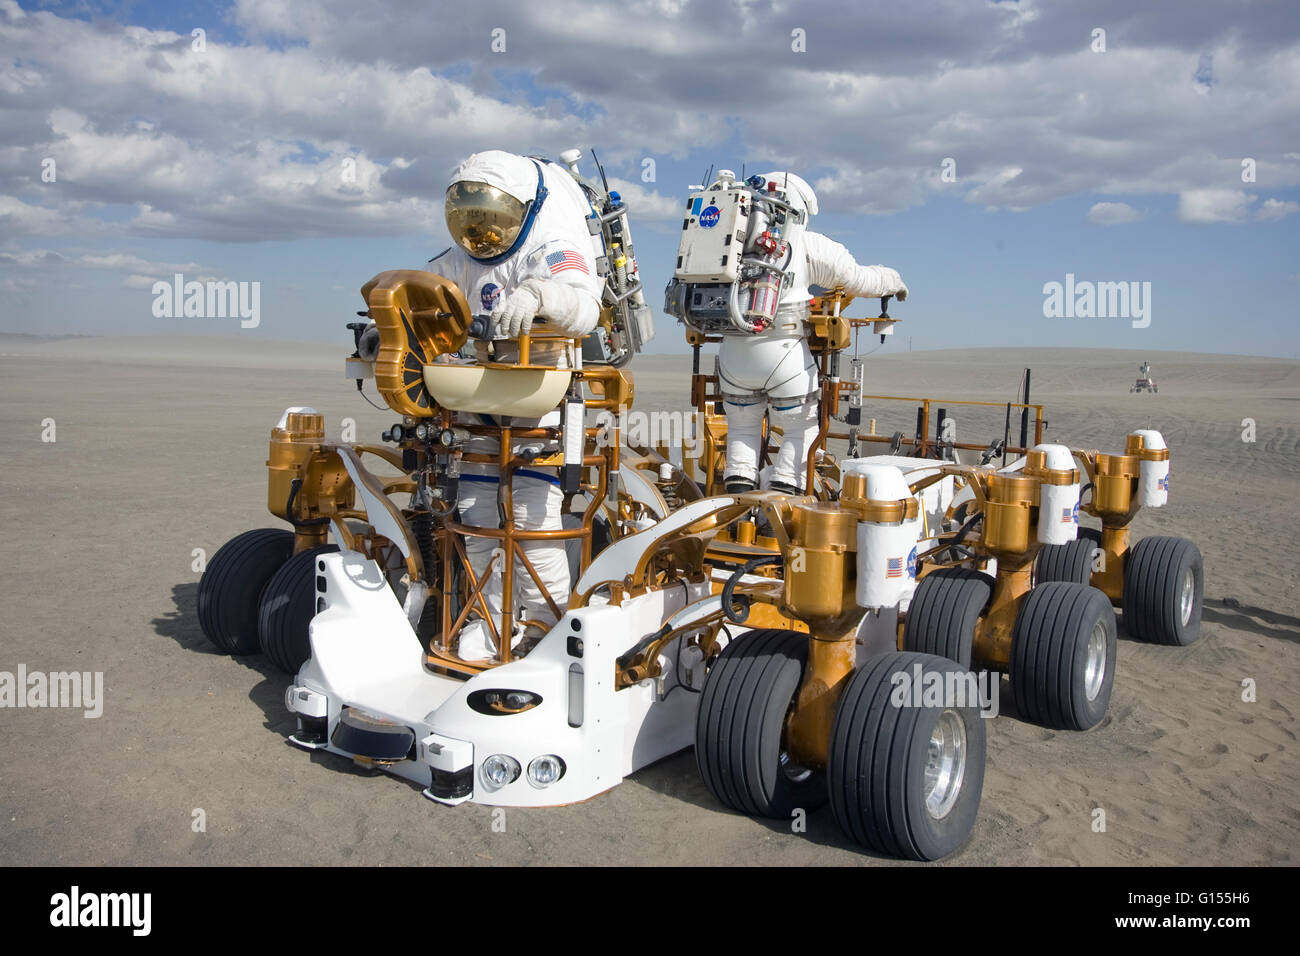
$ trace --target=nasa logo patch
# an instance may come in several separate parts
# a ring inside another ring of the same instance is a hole
[[[915,579],[917,574],[917,548],[913,547],[910,552],[907,559],[907,572],[910,579]]]
[[[704,209],[699,215],[699,224],[704,228],[713,228],[718,224],[720,217],[720,211],[716,206],[710,205]]]
[[[494,283],[488,282],[482,288],[480,294],[481,304],[484,311],[492,311],[496,302],[500,297],[502,289]]]
[[[1073,510],[1073,523],[1077,525],[1078,524],[1079,508],[1079,504],[1076,500]]]

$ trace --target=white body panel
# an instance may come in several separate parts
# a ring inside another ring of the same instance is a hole
[[[1056,485],[1044,484],[1040,485],[1040,505],[1037,538],[1040,543],[1050,545],[1061,545],[1077,539],[1080,487],[1077,481],[1069,485]],[[1045,452],[1047,469],[1063,471],[1072,469],[1077,471],[1074,458],[1068,447],[1060,444],[1040,443],[1031,450]]]
[[[1161,507],[1167,504],[1169,492],[1169,479],[1170,463],[1167,459],[1163,461],[1155,461],[1141,460],[1140,465],[1140,474],[1138,494],[1140,504],[1144,507]],[[1167,447],[1162,435],[1158,430],[1142,429],[1130,433],[1142,436],[1145,449],[1161,450]]]
[[[855,598],[861,606],[891,612],[896,622],[898,611],[907,609],[916,588],[917,555],[935,544],[935,537],[942,529],[945,511],[953,501],[955,484],[950,475],[923,489],[917,497],[920,505],[918,518],[892,525],[866,522],[858,522],[858,549],[859,573]],[[884,500],[898,500],[910,496],[908,484],[936,473],[941,463],[928,459],[894,455],[881,455],[842,461],[843,474],[859,473],[867,475],[868,497]],[[902,558],[901,575],[890,576],[889,562]],[[872,618],[869,613],[864,628]]]
[[[622,603],[570,611],[526,657],[463,681],[427,671],[420,643],[377,564],[356,552],[322,555],[318,564],[326,607],[311,622],[312,656],[296,677],[290,696],[306,691],[326,698],[330,739],[346,706],[411,729],[420,743],[416,758],[398,761],[384,768],[427,788],[433,765],[445,770],[463,769],[456,761],[472,760],[475,779],[469,801],[500,806],[542,806],[582,801],[616,785],[630,772],[692,744],[698,695],[678,686],[673,665],[677,644],[666,647],[664,676],[618,691],[614,689],[615,659],[691,600],[705,597],[704,585],[650,592]],[[542,697],[541,704],[523,713],[487,715],[468,706],[468,695],[480,689],[526,690]],[[512,755],[526,771],[500,790],[487,790],[478,771],[483,759],[492,754]],[[528,762],[544,754],[558,755],[566,764],[566,774],[548,788],[536,788],[525,779]],[[582,725],[569,726],[569,674],[574,664],[582,667]],[[569,636],[581,638],[582,657],[569,654]],[[330,743],[322,748],[346,756],[354,756]]]

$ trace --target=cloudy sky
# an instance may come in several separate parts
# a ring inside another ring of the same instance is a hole
[[[892,311],[906,322],[888,349],[979,345],[1088,345],[1300,356],[1300,5],[1290,2],[1085,2],[934,0],[877,3],[671,0],[359,3],[355,0],[117,3],[0,2],[0,331],[112,334],[226,334],[341,342],[365,280],[382,269],[416,267],[447,245],[439,203],[449,169],[469,152],[492,147],[553,156],[568,147],[594,148],[632,206],[637,249],[653,305],[669,275],[685,193],[711,167],[796,170],[817,187],[822,210],[813,227],[846,243],[860,261],[898,267],[913,297]],[[261,283],[261,325],[241,330],[236,319],[155,319],[151,284],[174,275]],[[1045,283],[1079,281],[1150,283],[1150,321],[1044,316]],[[661,318],[657,350],[684,350],[679,329]]]

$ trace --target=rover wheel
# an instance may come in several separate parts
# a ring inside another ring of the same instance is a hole
[[[258,630],[261,649],[275,666],[289,674],[295,674],[310,656],[309,625],[316,612],[315,560],[320,554],[337,552],[337,546],[330,545],[299,552],[283,564],[270,580],[263,593],[259,611]]]
[[[700,702],[696,727],[696,760],[704,784],[719,801],[733,809],[753,815],[788,819],[793,809],[815,810],[826,801],[824,772],[796,764],[787,753],[783,740],[786,718],[799,687],[806,658],[808,635],[786,630],[758,629],[731,641],[718,656],[709,671]]]
[[[1099,530],[1091,528],[1079,528],[1077,540],[1060,545],[1046,545],[1041,548],[1035,564],[1035,579],[1038,584],[1052,581],[1064,581],[1088,585],[1091,579],[1094,550],[1100,546],[1101,536]]]
[[[1107,711],[1114,675],[1117,641],[1115,616],[1108,597],[1098,589],[1072,582],[1049,582],[1036,586],[1026,598],[1017,617],[1012,638],[1010,669],[1011,686],[1019,713],[1032,722],[1056,729],[1086,730],[1099,723]]]
[[[261,595],[270,579],[291,555],[294,542],[293,531],[263,528],[248,531],[233,538],[220,548],[208,563],[199,583],[197,602],[197,614],[203,632],[218,649],[228,654],[249,654],[259,651],[258,618]]]
[[[910,688],[920,674],[923,689],[932,674],[942,679],[940,686],[955,684],[946,674],[966,674],[966,688],[974,688],[973,675],[953,661],[932,655],[908,652],[890,652],[870,659],[852,676],[839,705],[833,725],[828,771],[828,788],[832,812],[843,831],[854,840],[886,855],[921,860],[934,860],[949,855],[964,844],[973,828],[981,798],[986,748],[985,728],[977,701],[952,699],[926,705],[922,694],[912,695]]]
[[[917,587],[906,615],[903,638],[903,650],[931,654],[950,659],[965,668],[970,668],[972,643],[976,624],[992,593],[994,582],[987,574],[965,568],[940,568],[923,577]]]
[[[1203,598],[1203,559],[1195,543],[1187,539],[1167,536],[1153,536],[1141,539],[1128,553],[1124,566],[1123,615],[1125,629],[1131,636],[1155,643],[1174,645],[1189,645],[1199,638]]]

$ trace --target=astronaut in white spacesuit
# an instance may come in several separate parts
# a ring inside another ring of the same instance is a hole
[[[784,435],[775,461],[763,480],[764,487],[793,494],[804,490],[807,452],[818,431],[818,370],[806,340],[804,323],[810,313],[810,284],[827,290],[841,288],[855,297],[893,295],[903,301],[908,291],[896,270],[878,265],[860,266],[844,246],[807,228],[807,220],[818,212],[817,198],[808,183],[798,176],[784,171],[768,173],[764,178],[787,191],[786,201],[806,214],[800,223],[787,223],[784,237],[791,247],[789,271],[794,278],[783,285],[774,322],[758,333],[724,335],[718,357],[718,371],[727,425],[725,486],[730,493],[754,490],[760,483],[759,462],[764,411],[770,407],[772,424],[782,427]]]
[[[592,208],[571,175],[558,165],[493,149],[470,156],[453,171],[445,198],[445,220],[455,246],[430,262],[429,268],[458,284],[478,312],[493,318],[494,361],[508,361],[519,352],[514,342],[540,319],[549,330],[576,337],[589,334],[597,322],[603,285],[597,275],[593,239],[585,221]],[[555,468],[516,468],[511,488],[515,525],[520,530],[560,530],[563,498]],[[465,462],[459,481],[458,508],[463,524],[499,528],[499,474],[495,466]],[[548,594],[562,612],[567,606],[571,576],[563,542],[530,541],[522,546]],[[480,578],[496,554],[483,595],[500,629],[505,559],[494,538],[465,537],[465,546],[476,577]],[[517,558],[513,570],[512,609],[528,620],[544,623],[555,620],[544,594]],[[485,659],[493,654],[489,629],[476,619],[463,628],[458,652],[464,660]],[[513,418],[510,423],[518,429],[559,426],[559,410],[535,420]],[[468,451],[496,453],[497,441],[481,437],[470,441]],[[462,422],[497,424],[490,415],[460,414]],[[523,635],[517,627],[510,638],[513,647]],[[530,446],[517,443],[516,453]]]

